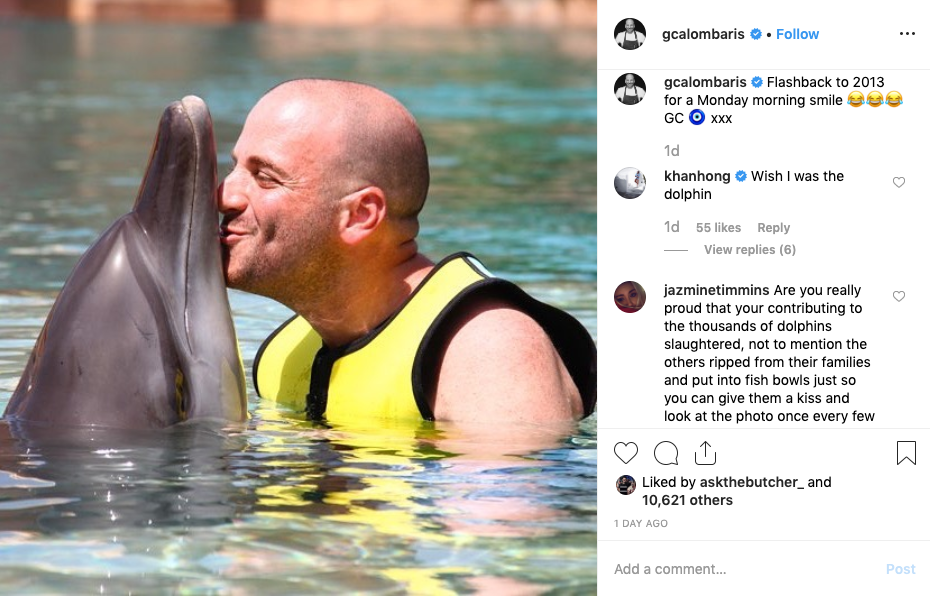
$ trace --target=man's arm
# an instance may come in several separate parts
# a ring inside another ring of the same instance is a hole
[[[495,300],[482,300],[466,308],[455,322],[441,360],[433,406],[434,419],[459,422],[522,422],[541,423],[579,419],[583,412],[580,394],[559,355],[545,331],[529,316]]]

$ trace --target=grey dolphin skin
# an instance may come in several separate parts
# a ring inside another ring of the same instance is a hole
[[[246,399],[244,373],[226,293],[218,235],[218,216],[215,195],[217,173],[212,121],[204,101],[190,95],[170,105],[163,114],[142,185],[132,211],[112,224],[81,258],[55,302],[3,417],[11,421],[25,421],[45,426],[91,426],[130,429],[161,428],[190,419],[205,418],[239,421],[246,419]]]

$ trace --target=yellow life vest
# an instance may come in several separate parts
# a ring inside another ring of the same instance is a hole
[[[444,337],[445,325],[456,307],[471,299],[489,296],[506,300],[535,319],[550,336],[582,396],[586,416],[593,411],[596,394],[596,348],[584,327],[567,313],[533,299],[512,283],[493,277],[473,255],[457,252],[437,264],[395,314],[365,336],[339,348],[328,348],[304,318],[296,316],[285,322],[266,339],[256,355],[253,367],[254,384],[258,395],[297,410],[306,410],[309,418],[335,422],[374,418],[389,420],[433,420],[429,399],[434,389],[442,346],[435,339]]]

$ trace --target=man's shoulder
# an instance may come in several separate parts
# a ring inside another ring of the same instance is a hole
[[[550,338],[537,321],[507,300],[494,297],[488,297],[475,300],[463,307],[456,317],[454,330],[446,347],[473,356],[467,360],[487,360],[486,354],[497,352],[499,356],[522,360],[522,356],[534,357],[542,348],[543,352],[554,348]]]
[[[433,409],[436,419],[465,420],[485,418],[532,421],[562,420],[580,417],[582,412],[580,395],[550,337],[535,319],[507,300],[489,296],[470,301],[455,313],[443,346]]]

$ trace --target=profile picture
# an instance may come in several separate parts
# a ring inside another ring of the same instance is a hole
[[[646,86],[644,81],[640,76],[633,73],[627,73],[622,75],[616,80],[614,88],[615,95],[620,102],[627,105],[632,105],[637,104],[643,100],[646,92]]]
[[[618,309],[626,313],[633,313],[638,311],[645,305],[646,297],[644,289],[639,283],[632,281],[626,281],[617,286],[614,295],[614,302]]]
[[[615,28],[614,32],[616,43],[622,48],[626,50],[634,50],[640,48],[645,41],[646,35],[646,31],[644,25],[638,20],[634,18],[627,18],[620,21]]]
[[[622,168],[616,175],[614,182],[615,191],[622,197],[626,199],[634,199],[642,195],[646,187],[646,180],[644,175],[638,168],[632,167]]]
[[[636,485],[635,479],[632,476],[626,475],[619,477],[616,483],[616,487],[619,493],[623,495],[627,495],[631,494],[635,491]]]

